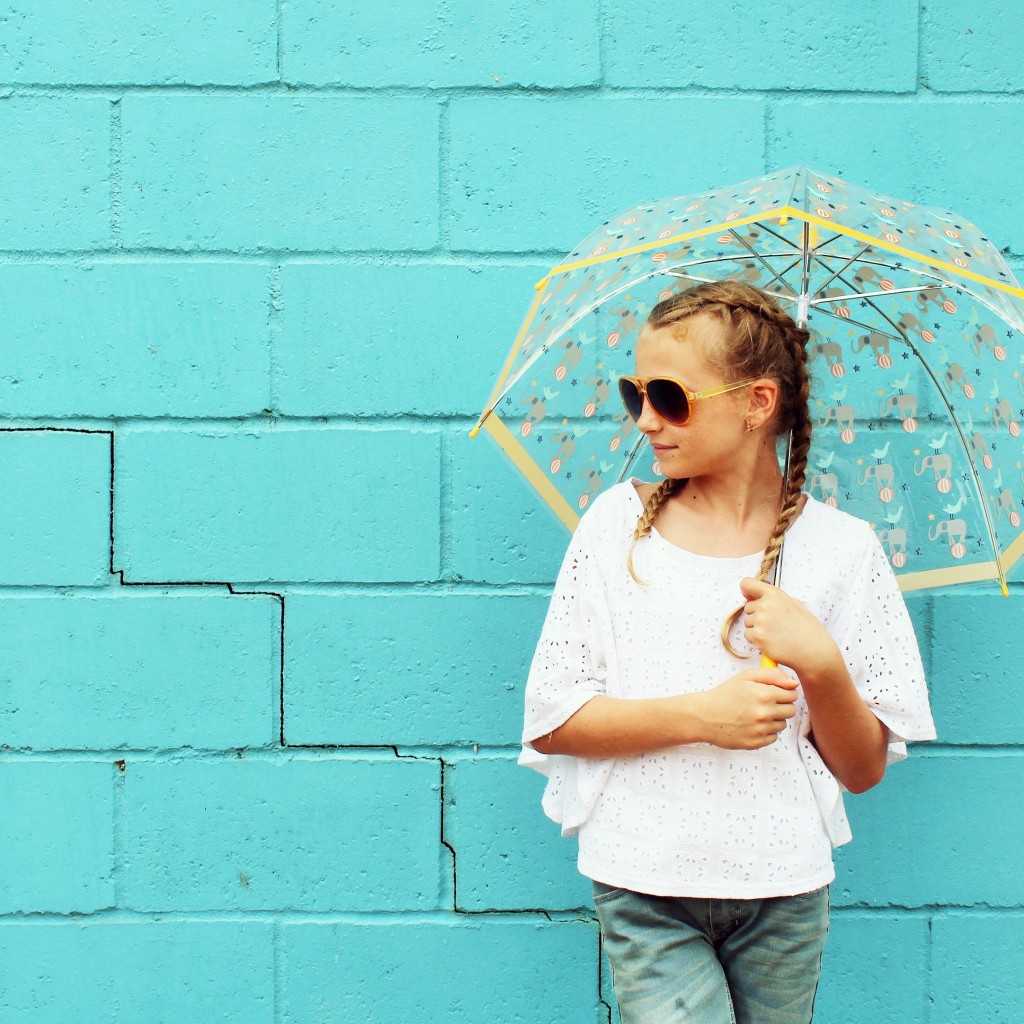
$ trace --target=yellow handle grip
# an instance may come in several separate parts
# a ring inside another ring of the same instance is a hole
[[[765,668],[777,668],[779,664],[766,655],[762,654],[760,667]]]

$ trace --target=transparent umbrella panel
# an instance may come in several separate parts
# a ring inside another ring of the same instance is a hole
[[[739,279],[771,292],[813,332],[808,350],[815,428],[806,488],[814,497],[866,519],[876,531],[905,589],[978,579],[1003,579],[1024,552],[1020,526],[1024,503],[1024,382],[1024,295],[995,247],[976,227],[950,214],[882,197],[803,167],[726,190],[639,207],[603,225],[543,280],[482,418],[484,422],[569,529],[603,487],[631,475],[656,478],[659,468],[618,399],[617,378],[633,372],[635,344],[645,318],[658,301],[701,280]]]

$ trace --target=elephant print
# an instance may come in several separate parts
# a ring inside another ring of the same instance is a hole
[[[963,558],[966,553],[967,525],[964,520],[950,516],[948,519],[935,522],[928,530],[928,536],[930,541],[944,540],[948,543],[951,556],[957,559]]]
[[[886,504],[892,501],[895,496],[895,470],[893,464],[879,460],[873,465],[866,465],[857,475],[858,484],[863,486],[873,482],[876,488],[879,500]]]
[[[931,288],[920,292],[916,296],[922,315],[927,315],[929,308],[933,304],[948,314],[953,314],[958,310],[955,302],[947,298],[943,291],[937,288]]]
[[[888,529],[876,532],[877,537],[887,552],[888,557],[892,565],[896,568],[902,568],[906,565],[907,559],[906,549],[907,545],[907,533],[905,529],[897,527],[891,527]]]
[[[912,393],[905,393],[900,389],[897,394],[887,396],[880,404],[879,415],[884,418],[894,412],[899,416],[905,431],[912,433],[917,429],[917,397]]]
[[[619,317],[619,325],[607,336],[607,345],[612,348],[616,347],[623,338],[639,329],[640,323],[635,310],[627,306],[623,306],[609,311],[611,315]]]
[[[557,475],[560,471],[563,464],[575,454],[576,448],[575,439],[575,435],[565,432],[554,438],[559,447],[552,459],[549,468],[552,475]]]
[[[565,348],[565,355],[554,368],[554,376],[559,381],[563,381],[571,370],[579,364],[582,358],[582,351],[580,345],[571,337],[567,336],[555,346]]]
[[[1020,433],[1020,423],[1013,418],[1013,410],[1008,399],[1002,399],[995,404],[992,411],[992,419],[993,427],[998,428],[1005,423],[1009,433],[1013,437],[1017,437]]]
[[[586,481],[585,487],[578,500],[578,506],[581,510],[585,509],[593,496],[599,492],[602,486],[602,473],[607,473],[614,467],[601,462],[599,470],[592,467],[582,471],[578,474],[580,478]]]
[[[949,493],[952,488],[952,458],[949,454],[940,452],[924,456],[920,461],[915,463],[914,476],[921,476],[930,470],[934,476],[936,488],[940,493]]]
[[[842,361],[842,349],[839,343],[829,341],[809,343],[807,347],[809,369],[820,358],[824,358],[831,374],[836,378],[844,376],[846,369]]]
[[[859,353],[869,346],[875,358],[878,366],[884,369],[889,369],[893,362],[890,353],[890,342],[888,336],[877,332],[872,332],[861,336],[852,343],[852,352]]]
[[[807,490],[813,496],[817,496],[826,504],[834,508],[839,508],[839,483],[837,473],[819,473],[811,475],[808,479]]]
[[[618,423],[618,429],[609,442],[609,449],[613,452],[618,450],[622,443],[633,433],[636,428],[635,423],[629,414],[624,411],[612,417],[613,422]]]
[[[961,364],[954,362],[949,365],[943,376],[943,382],[947,390],[952,393],[954,387],[959,388],[966,398],[970,399],[974,398],[975,390],[968,380],[966,372]]]
[[[1006,358],[1006,349],[996,341],[996,330],[991,324],[982,324],[972,338],[972,349],[975,355],[981,356],[984,350],[990,351],[996,360],[1001,361]]]
[[[932,330],[926,327],[917,317],[910,313],[905,313],[898,322],[897,327],[903,335],[913,334],[921,338],[925,342],[931,345],[935,340],[935,335]]]
[[[559,394],[544,387],[542,396],[534,392],[521,397],[520,403],[528,406],[529,410],[520,428],[520,433],[523,438],[529,437],[533,430],[543,419],[547,413],[547,404]]]
[[[1012,527],[1016,528],[1020,525],[1021,517],[1017,509],[1017,504],[1012,493],[1009,489],[1003,489],[996,497],[993,503],[996,511],[996,516],[999,520],[1005,515]]]
[[[585,380],[586,384],[594,389],[591,398],[584,407],[584,416],[588,418],[593,416],[610,395],[611,391],[608,381],[600,374],[595,374]]]

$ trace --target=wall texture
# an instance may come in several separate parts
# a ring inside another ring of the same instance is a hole
[[[322,1024],[368,1020],[496,1024],[607,1021],[612,999],[572,848],[539,813],[540,780],[514,766],[523,677],[566,537],[488,442],[466,436],[543,271],[605,217],[641,200],[699,190],[804,161],[894,195],[954,207],[1000,238],[1018,275],[1024,267],[1020,156],[1024,132],[1024,17],[1013,0],[793,0],[789,4],[517,0],[482,5],[465,0],[180,0],[7,0],[0,8],[0,466],[4,498],[0,530],[0,1019],[11,1024]],[[966,1024],[1024,1019],[1024,728],[1020,590],[1007,599],[969,591],[911,601],[928,662],[941,738],[852,805],[856,842],[842,852],[818,1020],[828,1024]]]

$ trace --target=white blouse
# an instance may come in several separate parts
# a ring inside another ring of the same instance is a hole
[[[636,547],[633,562],[643,587],[630,578],[625,561],[642,503],[629,481],[602,493],[582,520],[566,553],[528,678],[521,762],[549,776],[542,807],[566,835],[579,834],[579,871],[603,883],[653,894],[719,898],[759,898],[809,892],[834,878],[830,849],[851,839],[839,785],[810,740],[811,724],[802,694],[794,717],[774,744],[756,751],[734,751],[700,742],[612,760],[540,754],[529,742],[554,730],[596,695],[627,698],[661,697],[706,690],[760,661],[737,625],[731,643],[749,656],[741,662],[724,651],[719,634],[722,622],[743,600],[737,581],[757,574],[761,552],[736,559],[697,555],[665,541],[656,530]],[[786,537],[781,587],[816,614],[840,648],[859,693],[890,732],[889,763],[906,757],[905,741],[935,738],[921,661],[908,612],[882,548],[866,523],[810,498]]]

